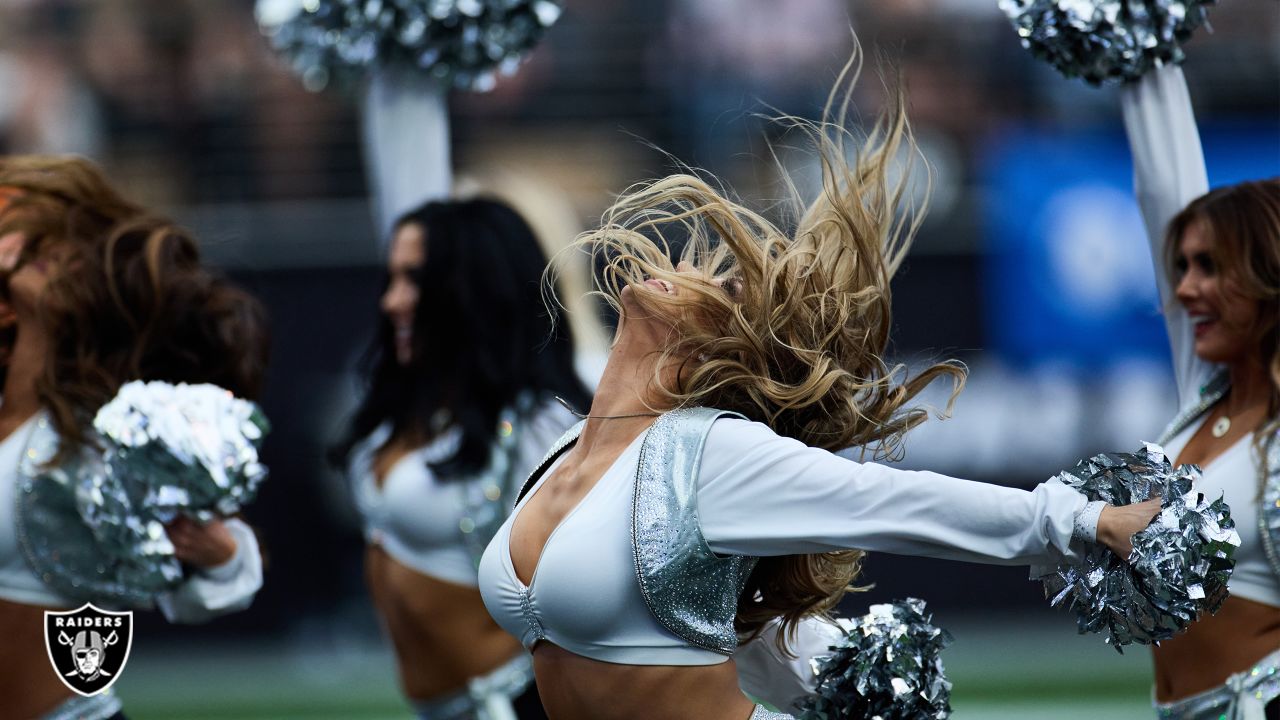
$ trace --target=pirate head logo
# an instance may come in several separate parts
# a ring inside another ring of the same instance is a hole
[[[100,610],[91,604],[87,604],[76,610],[63,612],[45,611],[45,631],[46,647],[54,669],[65,684],[76,693],[87,696],[103,692],[115,682],[127,661],[131,645],[132,631],[132,612],[113,612]]]

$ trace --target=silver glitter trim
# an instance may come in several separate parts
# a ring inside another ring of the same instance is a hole
[[[656,619],[667,629],[693,646],[731,656],[739,645],[733,622],[739,597],[758,559],[735,555],[721,557],[712,552],[701,532],[697,509],[697,479],[706,436],[716,418],[742,416],[710,408],[682,408],[661,415],[646,432],[637,466],[633,503],[632,540],[636,573],[644,600]]]
[[[749,720],[796,720],[794,716],[787,714],[772,711],[767,709],[761,705],[757,705],[754,710]]]
[[[520,442],[537,409],[536,395],[531,392],[520,393],[514,404],[501,412],[490,452],[490,459],[483,471],[470,478],[453,483],[462,515],[459,525],[459,533],[477,569],[486,548],[508,516],[523,477],[518,476]]]
[[[1097,531],[1099,519],[1103,510],[1108,504],[1104,501],[1090,501],[1085,506],[1075,517],[1073,525],[1073,537],[1087,543],[1097,543]]]
[[[545,628],[533,604],[531,596],[531,589],[518,581],[521,610],[529,630],[533,636],[532,641],[522,637],[522,643],[527,647],[531,647],[538,641],[546,638]]]
[[[1258,517],[1258,527],[1265,555],[1274,574],[1280,578],[1280,510],[1280,430],[1264,441],[1264,462],[1258,466],[1259,480],[1262,489]]]
[[[1156,715],[1159,720],[1243,720],[1251,715],[1245,714],[1243,705],[1250,700],[1259,705],[1263,706],[1280,696],[1280,650],[1269,655],[1247,670],[1231,675],[1224,685],[1176,702],[1155,705]]]

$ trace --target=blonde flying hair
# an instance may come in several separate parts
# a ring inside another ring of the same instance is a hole
[[[911,377],[883,359],[891,326],[890,282],[922,220],[922,208],[911,205],[906,172],[894,172],[897,160],[919,155],[906,117],[904,94],[897,88],[866,138],[856,141],[844,127],[850,96],[862,64],[856,49],[829,95],[821,123],[784,115],[778,122],[805,137],[816,153],[822,172],[822,193],[806,204],[784,171],[795,229],[785,230],[689,171],[633,186],[605,212],[600,228],[579,238],[605,268],[597,284],[602,298],[621,313],[621,289],[654,277],[678,286],[675,294],[635,293],[643,310],[664,304],[663,315],[678,317],[678,340],[662,350],[653,384],[666,407],[706,406],[740,413],[804,444],[833,451],[859,446],[877,457],[898,457],[904,433],[926,419],[927,411],[907,404],[932,381],[945,375],[954,381],[952,400],[964,383],[964,367],[952,362],[936,364]],[[736,626],[744,638],[754,637],[772,618],[782,618],[781,648],[803,616],[824,614],[839,602],[860,570],[862,550],[761,558],[739,601]],[[691,263],[698,273],[676,273],[670,248],[682,245],[678,259]],[[674,382],[660,370],[674,363],[680,367]]]

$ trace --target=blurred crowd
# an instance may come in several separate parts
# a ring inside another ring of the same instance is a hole
[[[451,103],[459,168],[514,166],[564,188],[585,221],[630,179],[660,173],[666,160],[647,143],[724,177],[734,188],[775,196],[762,139],[770,132],[754,113],[815,115],[856,31],[872,67],[883,57],[890,87],[901,74],[926,154],[939,170],[934,220],[963,210],[965,189],[974,182],[973,153],[1009,122],[1096,124],[1115,114],[1111,96],[1059,78],[1024,53],[995,2],[959,1],[740,0],[567,2],[564,17],[522,70],[488,94],[458,94]],[[365,193],[352,88],[309,93],[273,53],[254,22],[252,0],[3,0],[0,4],[0,152],[75,152],[95,157],[145,201],[163,206],[360,197]],[[1211,23],[1230,43],[1203,32],[1190,45],[1192,91],[1209,117],[1273,114],[1279,100],[1280,10],[1273,1],[1230,0],[1213,9]],[[862,83],[861,107],[873,110],[882,83]],[[951,239],[964,249],[980,239]]]

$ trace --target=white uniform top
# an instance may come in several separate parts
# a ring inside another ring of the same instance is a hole
[[[929,472],[914,472],[855,462],[779,435],[763,424],[730,417],[717,419],[706,437],[696,489],[700,529],[712,552],[756,556],[818,553],[851,548],[999,564],[1051,564],[1076,554],[1070,545],[1075,517],[1086,504],[1085,497],[1059,483],[1047,483],[1028,491],[960,480]],[[510,555],[510,533],[513,520],[555,469],[554,463],[529,491],[486,550],[480,568],[480,587],[489,612],[501,626],[531,648],[539,636],[575,654],[607,662],[638,665],[711,665],[727,660],[723,654],[695,647],[662,627],[645,605],[634,567],[631,536],[633,496],[642,435],[627,448],[548,538],[528,588],[516,577]]]
[[[260,551],[254,532],[237,518],[224,521],[236,542],[236,552],[225,564],[199,570],[185,578],[181,585],[157,598],[157,606],[171,622],[195,623],[204,622],[219,615],[247,608],[263,581]],[[0,599],[18,603],[45,607],[68,608],[79,604],[55,592],[43,583],[28,564],[20,547],[14,514],[17,506],[15,494],[19,483],[19,463],[35,432],[51,432],[45,412],[41,410],[0,442]]]
[[[390,437],[390,424],[383,424],[354,448],[351,456],[350,471],[356,507],[362,517],[366,541],[380,546],[397,562],[424,575],[461,585],[475,587],[478,581],[475,562],[462,534],[476,529],[459,527],[465,521],[463,492],[465,484],[481,481],[484,477],[440,480],[429,466],[448,459],[456,452],[461,440],[461,428],[447,430],[431,442],[408,453],[396,462],[379,486],[373,470],[374,454]],[[537,409],[524,428],[520,428],[512,471],[514,481],[518,486],[536,466],[547,449],[576,419],[557,403],[551,402]]]
[[[1202,388],[1221,367],[1200,359],[1194,352],[1194,331],[1187,312],[1174,296],[1165,268],[1165,232],[1171,219],[1191,201],[1209,190],[1203,154],[1183,74],[1177,66],[1167,66],[1151,71],[1139,81],[1125,86],[1121,93],[1122,110],[1134,162],[1135,191],[1145,221],[1172,354],[1180,411],[1199,404]],[[1246,437],[1207,465],[1199,488],[1213,497],[1222,493],[1230,506],[1242,544],[1235,554],[1236,565],[1228,584],[1230,594],[1280,607],[1280,583],[1266,559],[1258,525],[1259,467],[1253,455],[1251,437]],[[1193,423],[1164,446],[1171,461],[1175,461],[1200,424]]]

